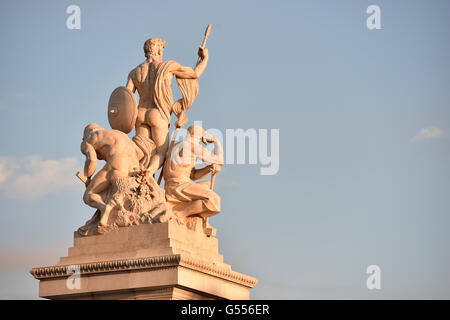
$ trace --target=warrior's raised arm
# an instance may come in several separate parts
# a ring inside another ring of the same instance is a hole
[[[195,68],[187,67],[182,65],[178,63],[174,63],[171,67],[171,71],[177,78],[186,79],[197,79],[201,76],[205,69],[207,65],[208,61],[208,49],[200,47],[199,48],[198,56],[199,54],[200,61]]]

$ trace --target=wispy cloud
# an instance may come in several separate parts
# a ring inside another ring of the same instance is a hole
[[[21,158],[5,156],[0,156],[0,191],[5,197],[20,199],[32,199],[41,197],[50,194],[71,190],[78,190],[78,186],[73,174],[82,166],[76,158],[64,158],[53,160],[43,160],[40,156],[34,155]]]
[[[447,138],[448,136],[445,131],[437,127],[431,126],[432,127],[427,127],[420,129],[419,133],[411,139],[413,141],[434,140],[438,139]]]

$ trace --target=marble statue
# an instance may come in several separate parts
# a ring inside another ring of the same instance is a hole
[[[213,191],[211,182],[207,180],[198,182],[192,180],[199,180],[211,173],[212,177],[221,170],[221,166],[224,164],[223,151],[221,144],[215,137],[207,133],[202,127],[196,126],[192,126],[188,128],[188,134],[185,139],[175,144],[170,148],[163,171],[167,201],[176,215],[184,218],[194,216],[198,216],[202,218],[207,218],[220,212],[220,197]],[[199,169],[195,168],[197,159],[211,164]],[[214,143],[214,154],[201,145],[207,144]]]
[[[203,74],[208,62],[208,50],[203,45],[199,47],[198,55],[199,59],[195,68],[183,66],[175,61],[163,61],[163,51],[165,47],[165,41],[157,38],[149,38],[144,45],[146,60],[130,72],[126,86],[131,92],[137,91],[139,95],[139,102],[135,128],[137,136],[152,139],[156,146],[156,153],[152,158],[147,170],[151,176],[163,165],[166,153],[169,146],[169,128],[172,112],[178,119],[176,126],[181,127],[188,121],[184,111],[190,108],[198,93],[198,84],[197,79]],[[174,103],[171,86],[174,75],[183,97]],[[204,43],[209,32],[206,33]]]
[[[117,130],[106,130],[94,123],[85,127],[81,148],[81,152],[86,156],[84,174],[87,178],[86,185],[86,190],[83,199],[86,204],[101,211],[103,216],[100,222],[103,226],[111,210],[117,203],[112,199],[106,204],[100,194],[111,187],[120,185],[120,180],[128,178],[130,173],[139,170],[139,158],[142,158],[142,153],[127,135]],[[104,167],[91,179],[97,167],[97,159],[106,161]]]
[[[216,229],[209,224],[209,217],[220,213],[221,198],[213,189],[216,176],[224,164],[224,153],[219,140],[199,126],[189,126],[186,137],[176,142],[177,133],[187,122],[186,112],[192,105],[198,94],[198,81],[208,62],[208,51],[205,46],[210,30],[208,25],[203,42],[198,51],[198,61],[194,68],[183,66],[176,62],[162,60],[165,41],[152,37],[143,44],[146,60],[130,72],[126,86],[117,87],[110,96],[107,115],[111,129],[106,129],[92,122],[84,128],[80,151],[86,158],[83,171],[76,174],[86,187],[83,198],[85,203],[96,210],[93,216],[75,232],[73,246],[68,249],[68,253],[56,265],[34,268],[29,272],[39,281],[39,297],[53,299],[196,299],[250,299],[250,289],[256,285],[257,279],[235,271],[224,260],[224,256],[220,253]],[[183,97],[174,102],[171,90],[171,82],[174,75]],[[169,130],[172,112],[177,118],[172,140],[169,144]],[[159,181],[155,182],[155,174],[161,166]],[[135,95],[136,90],[139,96],[139,103]],[[105,161],[101,168],[98,161]]]
[[[153,220],[156,214],[166,213],[164,197],[164,190],[160,188],[153,179],[147,180],[143,173],[140,161],[144,156],[142,150],[123,132],[116,130],[107,130],[92,122],[85,128],[80,150],[86,157],[84,169],[84,175],[78,174],[85,182],[86,188],[83,199],[86,204],[97,209],[94,215],[84,226],[79,229],[79,233],[85,235],[95,233],[103,233],[121,226],[131,225]],[[97,160],[103,160],[107,163],[94,175],[97,165]],[[113,212],[112,219],[109,218]]]
[[[87,184],[83,199],[86,204],[96,209],[95,215],[77,230],[81,236],[107,232],[116,228],[145,223],[155,223],[175,220],[181,224],[194,217],[202,219],[204,230],[207,230],[207,218],[220,212],[220,198],[212,189],[216,173],[220,172],[223,161],[223,150],[217,139],[198,126],[189,126],[187,138],[175,144],[173,140],[169,147],[169,129],[172,112],[178,117],[175,125],[178,131],[187,121],[186,113],[198,95],[198,79],[205,69],[208,62],[208,51],[205,47],[210,31],[209,24],[202,44],[199,48],[197,64],[194,68],[183,66],[175,61],[162,61],[165,40],[150,37],[144,44],[144,52],[147,59],[130,72],[126,86],[116,88],[111,95],[108,106],[108,119],[112,129],[108,130],[93,123],[86,126],[80,151],[86,156],[84,172],[76,175]],[[175,76],[183,97],[174,102],[171,89],[171,80]],[[160,178],[164,177],[164,189],[155,182],[154,174],[162,166]],[[201,169],[195,169],[196,159],[211,163]],[[97,165],[97,160],[105,160],[106,165],[94,175]],[[203,145],[214,143],[214,153],[210,152]],[[193,182],[207,176],[211,173],[211,181]],[[135,136],[131,139],[126,135],[132,131],[135,126]],[[139,95],[139,104],[134,94],[135,90]]]

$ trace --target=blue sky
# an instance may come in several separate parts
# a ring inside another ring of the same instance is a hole
[[[117,86],[124,85],[129,71],[144,60],[142,45],[148,37],[160,37],[166,40],[165,59],[174,59],[185,65],[194,65],[205,27],[209,22],[213,25],[208,44],[210,58],[208,66],[200,81],[199,96],[188,113],[189,121],[202,120],[205,128],[280,129],[280,171],[274,176],[260,176],[258,165],[227,165],[217,178],[217,189],[222,199],[222,212],[210,220],[218,230],[220,251],[235,270],[257,277],[261,281],[252,291],[252,298],[369,298],[450,298],[450,232],[450,165],[450,25],[448,1],[310,1],[116,1],[3,1],[0,5],[0,37],[2,41],[0,84],[0,260],[0,298],[38,298],[38,283],[27,273],[31,267],[54,264],[72,246],[73,232],[92,215],[93,210],[82,203],[83,186],[73,177],[84,161],[79,149],[83,127],[92,121],[108,127],[106,108],[110,93]],[[366,267],[373,263],[382,269],[382,290],[369,291],[366,287]],[[81,30],[66,29],[66,7],[76,3],[81,9]],[[368,30],[366,8],[373,3],[381,7],[381,30]]]

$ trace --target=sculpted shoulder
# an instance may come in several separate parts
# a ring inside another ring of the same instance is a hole
[[[166,63],[168,67],[168,71],[171,72],[180,68],[181,66],[181,64],[174,60],[168,60],[163,63]]]
[[[129,76],[133,81],[143,82],[148,71],[148,62],[144,61],[132,70],[130,71]]]
[[[117,139],[126,140],[130,140],[130,139],[127,134],[119,130],[111,129],[106,129],[108,130],[103,130],[104,137],[113,137]]]

